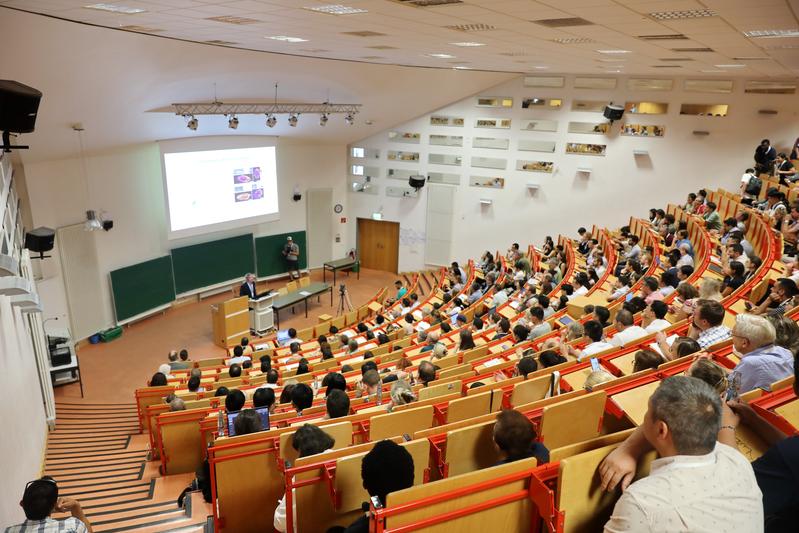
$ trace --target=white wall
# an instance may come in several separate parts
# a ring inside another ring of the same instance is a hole
[[[98,232],[96,241],[101,278],[97,280],[97,290],[102,292],[106,323],[111,325],[114,319],[108,277],[109,271],[167,254],[168,249],[250,232],[258,236],[306,229],[305,196],[299,203],[290,200],[296,184],[303,193],[310,187],[333,187],[335,203],[347,203],[342,177],[345,173],[346,153],[343,145],[313,145],[282,139],[278,143],[278,192],[280,196],[280,220],[206,235],[169,241],[167,237],[166,211],[159,148],[155,142],[130,146],[116,150],[87,157],[88,193],[79,159],[69,159],[27,163],[25,167],[34,225],[54,228],[80,222],[85,218],[85,209],[106,210],[114,221],[114,228],[109,232]],[[67,312],[57,248],[41,265],[42,280],[38,284],[45,311],[45,318],[56,316],[66,318]],[[342,243],[333,243],[333,256],[343,256],[347,247]],[[335,236],[338,231],[338,217],[331,210],[330,214]]]
[[[416,198],[386,197],[385,187],[406,187],[408,183],[386,177],[386,168],[417,169],[423,176],[431,172],[460,173],[462,182],[457,188],[452,260],[478,257],[484,249],[504,248],[512,242],[540,244],[546,235],[575,234],[578,226],[594,224],[611,227],[623,225],[630,215],[644,216],[649,208],[683,200],[688,192],[704,187],[738,187],[737,178],[752,161],[753,148],[766,136],[778,147],[789,147],[795,138],[799,98],[795,95],[770,95],[744,94],[742,80],[735,80],[733,94],[710,94],[682,91],[682,80],[676,79],[672,91],[627,91],[626,78],[619,77],[616,90],[596,90],[574,89],[572,76],[566,76],[565,88],[525,88],[521,77],[480,93],[480,95],[514,97],[513,109],[478,108],[476,95],[350,145],[380,150],[378,160],[348,160],[355,163],[381,167],[379,177],[372,182],[379,188],[379,195],[350,192],[350,217],[368,217],[381,208],[385,219],[401,223],[400,270],[412,270],[424,267],[425,190]],[[613,126],[609,136],[567,133],[568,121],[604,122],[601,113],[570,111],[574,99],[584,100],[668,102],[667,115],[627,115]],[[618,128],[625,121],[666,126],[664,138],[620,137]],[[727,117],[679,116],[680,103],[730,104]],[[607,144],[606,157],[565,154],[566,142]],[[554,154],[516,151],[518,139],[549,140],[557,142]],[[563,106],[556,110],[521,109],[522,97],[563,98]],[[522,120],[534,118],[558,120],[557,133],[519,131]],[[517,159],[554,161],[554,174],[515,171]],[[470,146],[473,137],[510,138],[510,150],[475,149]],[[505,171],[469,167],[471,155],[508,159]],[[498,190],[469,186],[470,175],[505,177],[505,189]],[[473,128],[476,117],[512,118],[511,130]],[[464,135],[464,148],[428,145],[429,134]],[[462,116],[466,119],[463,128],[430,126],[430,114]],[[462,155],[463,167],[427,164],[429,153]],[[419,151],[420,163],[405,163],[386,160],[387,150]],[[420,145],[389,142],[388,130],[421,133]],[[528,182],[540,183],[540,189],[533,195],[525,188]],[[593,171],[588,177],[577,175],[577,167],[590,167]],[[778,115],[759,115],[758,109],[777,109]],[[493,199],[493,206],[481,209],[480,198]],[[649,156],[633,156],[634,149],[648,150]],[[710,136],[694,136],[693,130],[710,131]],[[355,227],[349,227],[351,241],[355,242]]]

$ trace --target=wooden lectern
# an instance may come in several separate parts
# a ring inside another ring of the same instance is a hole
[[[214,343],[219,346],[226,349],[229,347],[240,343],[241,338],[248,336],[250,332],[249,327],[248,298],[247,296],[231,299],[211,307]]]

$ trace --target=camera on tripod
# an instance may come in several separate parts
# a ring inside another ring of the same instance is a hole
[[[341,284],[339,287],[339,294],[341,295],[345,295],[347,292],[346,286],[345,284]]]

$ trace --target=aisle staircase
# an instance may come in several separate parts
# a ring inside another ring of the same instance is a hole
[[[58,483],[61,496],[73,497],[79,500],[95,532],[177,532],[195,533],[204,531],[211,511],[198,491],[187,495],[185,508],[179,508],[176,502],[178,495],[195,477],[191,474],[161,478],[155,463],[147,461],[147,440],[145,435],[138,434],[138,422],[135,404],[108,404],[56,403],[56,430],[49,434],[44,474],[54,477]]]

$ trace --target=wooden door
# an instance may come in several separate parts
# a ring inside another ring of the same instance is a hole
[[[357,232],[358,252],[362,268],[373,269],[398,273],[399,244],[399,223],[386,221],[358,218]]]

